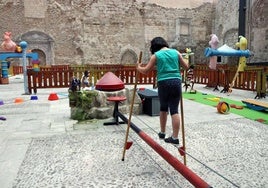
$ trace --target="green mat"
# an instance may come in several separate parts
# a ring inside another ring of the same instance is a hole
[[[216,107],[219,102],[219,100],[222,101],[226,102],[230,105],[244,106],[243,107],[243,109],[230,108],[230,109],[229,113],[233,113],[244,117],[253,120],[258,121],[260,122],[268,125],[268,112],[266,111],[257,111],[249,108],[241,101],[237,101],[226,98],[224,98],[216,96],[199,92],[195,93],[197,94],[192,94],[188,92],[183,92],[183,98],[186,99],[192,100],[196,102],[211,106],[215,107],[216,112],[217,111]]]

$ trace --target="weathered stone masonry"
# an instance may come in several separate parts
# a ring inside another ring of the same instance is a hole
[[[18,0],[14,1],[10,0],[0,1],[0,10],[1,22],[0,33],[10,30],[13,34],[13,39],[17,42],[25,39],[29,44],[29,49],[38,52],[41,60],[41,64],[83,64],[98,63],[102,64],[111,63],[134,63],[137,61],[139,52],[143,50],[143,61],[147,60],[150,56],[149,47],[149,43],[152,38],[156,36],[161,36],[167,39],[171,46],[181,51],[185,50],[186,47],[191,47],[195,54],[195,62],[200,63],[207,63],[208,59],[203,54],[205,47],[208,47],[209,35],[215,32],[219,37],[222,44],[226,43],[232,47],[233,41],[237,40],[238,16],[238,3],[231,3],[231,0],[217,2],[217,5],[212,3],[205,3],[199,7],[191,9],[179,9],[162,7],[155,4],[139,3],[134,0],[72,0],[68,1],[64,0]],[[251,21],[251,31],[248,27],[247,33],[250,33],[249,48],[253,49],[255,54],[254,58],[259,61],[267,60],[267,39],[263,40],[258,33],[263,33],[267,32],[267,24],[264,26],[267,21],[261,19],[266,13],[262,7],[263,13],[257,15],[260,19],[254,17],[257,23]],[[254,0],[251,5],[256,11],[256,7],[261,7],[261,0]],[[255,42],[262,40],[262,44]]]

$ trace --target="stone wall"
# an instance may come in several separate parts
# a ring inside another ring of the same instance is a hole
[[[239,1],[228,0],[211,2],[192,0],[190,4],[195,5],[190,8],[170,8],[152,4],[153,0],[148,1],[136,0],[112,0],[108,1],[104,0],[30,0],[6,0],[0,2],[0,14],[1,18],[0,23],[0,34],[10,30],[13,34],[13,39],[17,42],[24,40],[28,41],[29,47],[39,53],[41,60],[41,64],[90,64],[96,63],[109,64],[111,63],[122,64],[134,63],[137,61],[139,52],[143,50],[143,61],[147,61],[150,55],[149,48],[149,44],[151,39],[156,36],[162,36],[167,39],[171,46],[183,52],[186,47],[190,47],[195,54],[194,59],[196,63],[208,63],[208,59],[204,57],[204,49],[208,47],[209,35],[215,32],[219,37],[222,44],[226,43],[232,47],[237,40],[238,22],[238,9]],[[250,59],[252,61],[267,61],[267,18],[267,7],[267,3],[262,0],[248,1],[249,7],[247,19],[247,37],[249,40],[249,49],[253,51],[255,56]]]
[[[248,40],[248,49],[254,53],[252,57],[247,59],[248,62],[267,62],[268,58],[268,20],[266,19],[268,16],[268,1],[260,0],[253,0],[251,1],[247,1],[246,14],[246,34],[245,36]],[[236,49],[235,44],[238,40],[238,35],[239,13],[239,1],[228,0],[222,1],[218,0],[216,8],[215,23],[213,30],[219,38],[220,42],[219,46],[226,44]],[[230,62],[230,58],[225,58],[225,63],[237,63],[237,61]]]
[[[77,120],[100,119],[113,118],[114,102],[106,100],[108,97],[117,96],[125,96],[126,100],[119,103],[118,110],[119,108],[120,113],[125,114],[129,114],[132,103],[133,95],[133,90],[127,88],[117,91],[110,91],[86,90],[78,91],[72,92],[74,91],[69,91],[69,99],[71,110],[71,118]],[[133,103],[132,114],[137,115],[142,113],[142,102],[137,92],[136,91]]]
[[[248,26],[247,30],[248,30],[247,34],[249,39],[249,48],[254,52],[254,56],[252,57],[250,61],[253,62],[267,62],[268,60],[268,8],[268,1],[266,0],[253,0],[250,5],[249,3],[250,8]]]
[[[194,9],[185,9],[165,8],[155,4],[139,3],[134,0],[113,0],[109,1],[101,0],[83,0],[71,1],[59,0],[55,1],[49,0],[38,0],[36,4],[42,11],[38,13],[32,8],[33,0],[21,1],[13,2],[12,0],[3,2],[0,6],[1,25],[0,32],[11,31],[16,42],[26,39],[29,41],[29,48],[44,52],[43,55],[46,62],[41,62],[41,64],[77,64],[100,63],[135,63],[140,50],[144,52],[143,61],[148,60],[149,54],[149,43],[152,38],[156,36],[162,36],[166,38],[173,47],[183,50],[187,47],[192,47],[196,53],[196,61],[198,62],[206,60],[203,55],[203,51],[206,46],[211,27],[211,20],[212,4],[208,3]]]

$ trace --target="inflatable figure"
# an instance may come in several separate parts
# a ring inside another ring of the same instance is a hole
[[[3,37],[4,41],[2,42],[1,46],[4,51],[15,52],[16,48],[16,46],[17,46],[15,42],[11,40],[11,32],[5,32]]]
[[[236,43],[236,47],[240,49],[238,50],[246,50],[247,48],[247,39],[245,37],[241,36],[239,36],[239,42]],[[238,64],[239,71],[242,71],[240,72],[244,71],[246,64],[246,58],[247,57],[243,56],[239,58],[239,66]]]
[[[218,37],[214,34],[212,34],[210,35],[211,39],[209,42],[209,46],[210,45],[212,49],[217,49],[218,44],[219,42]],[[217,60],[217,56],[212,56],[210,57],[209,68],[215,70],[216,70]]]
[[[238,78],[239,72],[243,72],[245,68],[246,64],[246,58],[245,56],[241,56],[239,59],[239,61],[238,68],[232,81],[230,84],[228,91],[228,96],[232,91],[232,89],[234,85],[237,78]],[[244,37],[243,36],[239,36],[239,42],[236,43],[236,47],[240,49],[241,50],[246,50],[247,48],[247,39]]]

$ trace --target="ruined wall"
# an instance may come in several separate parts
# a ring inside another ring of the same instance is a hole
[[[268,10],[268,1],[266,0],[254,0],[248,5],[250,6],[250,10],[248,18],[248,28],[249,48],[254,52],[254,56],[250,58],[250,62],[254,63],[255,62],[268,62]]]
[[[267,62],[268,58],[268,22],[267,18],[268,16],[268,0],[254,0],[250,1],[248,0],[246,10],[246,34],[245,36],[248,40],[248,49],[254,53],[254,56],[247,58],[247,63],[254,62]],[[235,44],[238,40],[238,35],[239,13],[239,1],[228,0],[222,1],[219,0],[216,5],[215,24],[212,30],[214,31],[219,38],[220,42],[219,46],[226,44],[231,47],[236,48]],[[235,64],[237,63],[238,58],[223,58],[224,63],[228,63]]]
[[[59,0],[55,1],[51,0],[32,0],[18,1],[7,0],[1,1],[0,6],[1,25],[0,32],[11,31],[16,42],[27,39],[29,44],[29,49],[35,49],[43,51],[46,56],[46,64],[56,64],[111,63],[135,63],[138,58],[139,51],[144,51],[144,62],[149,58],[149,43],[152,38],[156,36],[162,36],[168,40],[172,47],[183,50],[187,47],[192,47],[196,54],[195,61],[200,62],[205,61],[203,53],[211,27],[211,20],[212,4],[208,3],[194,9],[179,9],[165,8],[154,4],[138,3],[134,0],[79,0],[73,1]]]
[[[149,5],[145,7],[147,11],[145,11],[144,28],[145,26],[145,41],[150,41],[153,37],[158,36],[163,36],[167,40],[171,47],[178,49],[180,52],[184,52],[186,48],[190,47],[195,54],[195,59],[196,63],[206,62],[206,59],[203,54],[205,48],[210,34],[210,29],[212,26],[212,22],[211,17],[213,12],[213,8],[212,4],[208,3],[194,9],[171,9],[165,8],[155,5]],[[147,49],[149,44],[148,42]]]

